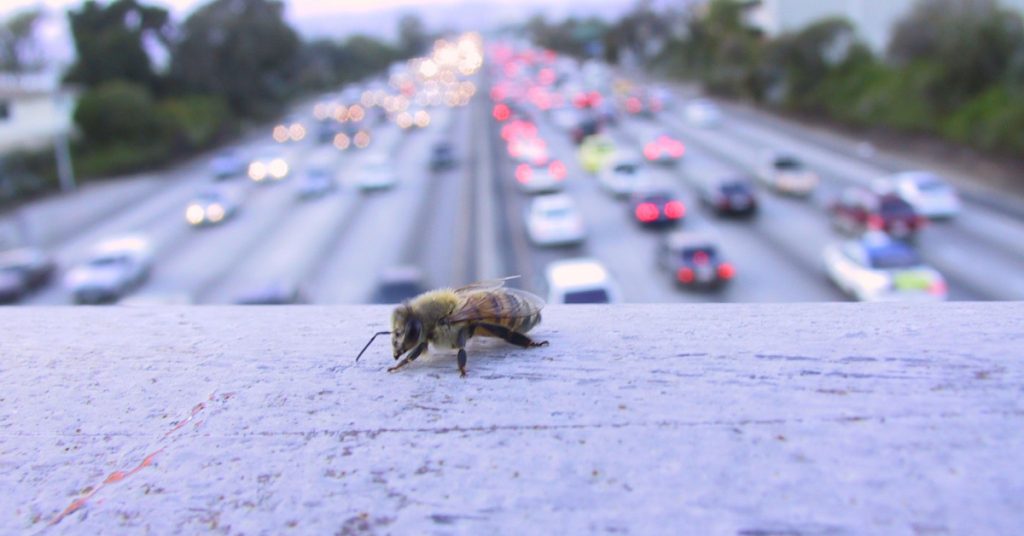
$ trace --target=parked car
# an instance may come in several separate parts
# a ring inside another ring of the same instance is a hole
[[[518,165],[515,170],[515,178],[519,187],[523,192],[531,194],[557,192],[562,190],[567,174],[566,166],[560,161],[555,160],[545,165],[534,165],[523,163]]]
[[[647,186],[651,181],[650,174],[646,166],[640,159],[631,157],[621,157],[615,159],[608,165],[602,169],[598,175],[598,181],[601,187],[613,195],[619,197],[626,197],[639,189]]]
[[[798,158],[792,155],[784,153],[769,153],[759,167],[757,176],[766,186],[781,193],[799,196],[808,196],[812,194],[820,182],[820,178],[817,173],[810,169]]]
[[[631,197],[630,204],[630,215],[640,224],[644,226],[662,226],[679,224],[685,216],[686,208],[682,200],[672,190],[665,188],[651,188],[636,191]]]
[[[152,265],[152,255],[149,243],[146,239],[136,236],[129,236],[100,243],[85,261],[71,269],[65,276],[64,283],[76,304],[96,304],[116,301],[147,279]]]
[[[185,215],[186,222],[194,227],[213,225],[219,224],[231,217],[236,211],[239,205],[238,197],[233,190],[225,188],[209,188],[199,192],[186,206]]]
[[[855,234],[870,231],[883,231],[897,238],[913,238],[926,224],[927,220],[916,213],[913,207],[899,196],[893,193],[881,194],[862,187],[849,187],[842,192],[839,198],[830,204],[829,211],[833,225],[845,232]]]
[[[391,304],[400,303],[412,298],[428,290],[425,284],[422,272],[414,266],[397,266],[384,271],[380,276],[371,301],[378,304]]]
[[[955,189],[935,174],[925,171],[911,171],[896,174],[888,178],[888,182],[891,186],[893,192],[912,206],[916,213],[928,218],[939,219],[945,219],[954,217],[960,212],[961,202]]]
[[[947,299],[947,285],[942,275],[935,269],[927,265],[909,245],[880,232],[870,232],[857,239],[829,245],[824,252],[824,266],[829,278],[844,292],[859,301],[941,301]]]
[[[619,287],[603,264],[596,260],[587,258],[580,258],[552,262],[545,268],[545,277],[548,290],[547,303],[558,304],[619,303],[621,299]]]
[[[337,188],[337,183],[331,169],[324,167],[310,167],[299,178],[295,183],[296,193],[299,199],[311,199],[320,197],[333,191]]]
[[[721,287],[735,277],[735,269],[732,264],[722,259],[719,245],[711,238],[703,234],[687,232],[677,232],[665,236],[659,245],[657,256],[657,263],[660,268],[670,274],[672,278],[678,285],[690,288],[696,287],[713,289]]]
[[[28,293],[43,286],[51,280],[54,273],[56,265],[52,257],[39,249],[31,248],[19,248],[0,253],[0,303],[16,301]]]
[[[575,245],[583,242],[586,237],[586,231],[582,217],[573,200],[569,196],[562,194],[549,194],[533,198],[526,217],[528,237],[535,244],[541,246]]]
[[[746,177],[725,175],[697,179],[696,187],[701,203],[714,210],[720,215],[754,215],[758,208],[758,201],[754,187]]]

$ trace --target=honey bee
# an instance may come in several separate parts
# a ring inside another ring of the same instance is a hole
[[[430,343],[436,348],[457,349],[459,373],[464,377],[466,373],[467,354],[465,348],[467,341],[474,336],[496,337],[523,348],[546,346],[548,341],[537,342],[524,334],[541,322],[540,312],[545,304],[541,298],[528,292],[505,287],[505,282],[510,278],[478,282],[456,289],[443,289],[426,292],[400,305],[393,311],[390,331],[376,332],[357,357],[357,362],[376,337],[385,334],[391,334],[394,360],[404,356],[398,364],[387,371],[394,372],[415,360],[426,352]]]

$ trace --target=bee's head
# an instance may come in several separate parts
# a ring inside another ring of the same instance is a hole
[[[392,343],[395,360],[425,340],[426,335],[423,331],[422,322],[414,313],[411,307],[407,304],[403,304],[395,309],[392,316]]]

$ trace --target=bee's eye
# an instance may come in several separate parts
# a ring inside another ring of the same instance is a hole
[[[414,340],[418,340],[420,336],[420,326],[418,322],[413,322],[409,325],[407,333],[407,337]]]

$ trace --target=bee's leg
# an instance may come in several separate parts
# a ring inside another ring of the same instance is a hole
[[[415,347],[396,365],[387,369],[388,372],[393,372],[398,370],[413,361],[414,361],[427,349],[428,343],[425,342]]]
[[[458,351],[458,365],[461,377],[466,377],[466,372],[465,368],[467,361],[467,354],[465,348],[468,339],[472,337],[476,327],[472,325],[459,332],[456,344]]]
[[[547,346],[549,341],[535,341],[526,335],[509,329],[503,326],[489,323],[477,323],[475,326],[486,330],[496,336],[501,338],[510,343],[525,348]]]

